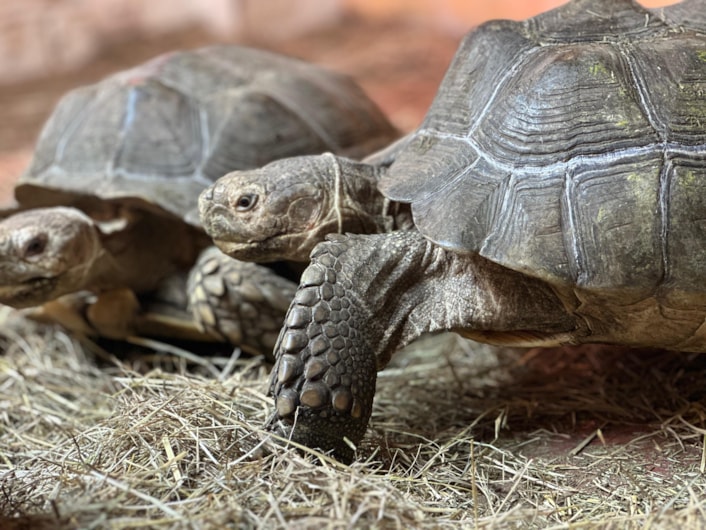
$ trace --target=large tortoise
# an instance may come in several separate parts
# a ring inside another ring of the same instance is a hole
[[[535,346],[589,343],[605,343],[706,352],[706,0],[692,0],[650,11],[629,0],[576,0],[523,22],[495,21],[482,25],[462,42],[422,126],[395,150],[391,166],[380,173],[379,188],[389,200],[410,204],[416,229],[372,235],[334,235],[314,249],[278,340],[272,386],[276,409],[270,425],[285,437],[347,457],[366,431],[375,390],[376,372],[385,366],[394,352],[423,333],[450,330],[490,343]],[[290,161],[289,173],[301,172],[310,181],[311,160],[298,158]],[[358,171],[362,165],[337,161],[338,169]]]
[[[198,254],[211,243],[201,229],[195,209],[199,192],[229,170],[257,167],[280,157],[328,151],[359,157],[390,142],[398,133],[352,79],[291,58],[238,46],[216,46],[196,50],[166,54],[134,69],[116,74],[98,83],[72,91],[61,100],[42,132],[29,169],[22,175],[14,193],[22,211],[0,222],[0,303],[20,307],[35,306],[83,290],[99,294],[108,310],[89,313],[90,324],[106,335],[134,334],[133,314],[119,315],[124,292],[142,294],[159,290],[195,267],[190,284],[197,320],[206,327],[252,350],[271,350],[295,285],[265,268],[236,262],[209,248],[195,266]],[[249,321],[242,328],[230,317],[223,327],[215,309],[205,305],[220,295],[247,302],[241,316]]]

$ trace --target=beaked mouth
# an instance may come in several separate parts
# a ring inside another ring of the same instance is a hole
[[[48,301],[47,294],[53,291],[58,281],[58,277],[32,277],[17,284],[0,286],[0,304],[7,305],[16,308],[24,308],[39,305]]]
[[[222,239],[218,239],[214,238],[215,245],[224,253],[231,257],[245,261],[254,261],[262,257],[263,251],[263,242],[259,241],[255,242],[235,242]]]

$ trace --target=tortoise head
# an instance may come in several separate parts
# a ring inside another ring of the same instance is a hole
[[[91,269],[102,248],[99,234],[90,218],[79,210],[63,207],[31,209],[12,215],[0,222],[0,303],[20,308],[42,304],[65,294],[86,288]]]
[[[383,199],[377,189],[373,167],[326,153],[318,156],[303,156],[279,160],[255,170],[235,171],[224,176],[200,194],[199,213],[205,230],[223,252],[235,258],[247,261],[266,262],[281,260],[307,261],[314,246],[332,232],[378,232],[377,219],[365,210],[381,211]]]

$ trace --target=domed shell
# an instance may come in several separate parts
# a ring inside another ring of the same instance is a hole
[[[182,217],[196,211],[199,192],[228,171],[257,167],[282,157],[328,151],[358,157],[386,144],[398,134],[380,111],[350,78],[295,59],[259,50],[236,46],[215,46],[196,50],[169,53],[128,71],[118,73],[94,85],[75,89],[62,98],[42,131],[31,164],[18,183],[15,195],[22,208],[77,203],[95,198],[133,204]],[[197,224],[197,215],[188,221]]]
[[[505,266],[551,282],[593,290],[630,291],[638,298],[664,287],[672,292],[706,292],[706,21],[706,0],[693,0],[651,11],[627,0],[578,0],[523,22],[497,21],[485,24],[465,38],[420,129],[398,155],[379,187],[392,199],[411,203],[415,223],[422,233],[440,245],[461,252],[475,252]]]

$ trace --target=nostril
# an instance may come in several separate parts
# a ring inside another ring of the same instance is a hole
[[[224,204],[224,206],[227,202],[227,188],[224,184],[216,182],[212,187],[212,196],[211,200],[215,203]]]
[[[205,189],[201,194],[201,195],[200,199],[204,201],[212,201],[214,197],[214,185],[212,185]]]

